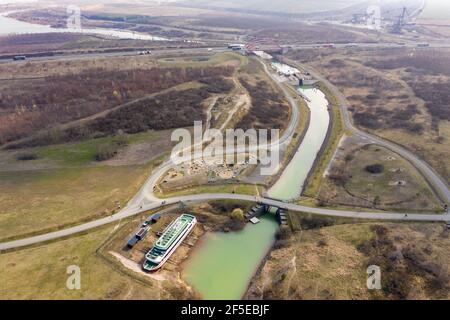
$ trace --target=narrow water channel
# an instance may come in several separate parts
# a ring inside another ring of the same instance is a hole
[[[272,188],[268,192],[269,196],[279,199],[286,200],[291,200],[300,196],[306,179],[314,163],[316,157],[326,137],[330,120],[328,109],[328,102],[322,91],[314,88],[299,88],[300,93],[309,100],[307,103],[310,110],[310,125],[299,148],[291,161],[288,165],[279,179]]]
[[[231,233],[209,233],[202,240],[202,244],[194,250],[184,269],[183,275],[187,282],[191,285],[201,294],[204,299],[239,299],[243,296],[252,277],[274,240],[274,236],[278,227],[273,215],[267,213],[262,219],[260,223],[256,225],[248,224],[243,231]],[[328,102],[322,92],[316,89],[309,89],[301,88],[299,92],[309,100],[308,105],[311,111],[310,125],[296,154],[281,176],[279,180],[269,191],[269,196],[289,200],[299,196],[304,182],[325,139],[329,125]]]

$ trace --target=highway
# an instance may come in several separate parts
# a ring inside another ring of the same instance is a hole
[[[418,46],[424,42],[407,42],[403,43],[387,42],[382,42],[378,43],[337,43],[333,44],[333,48],[324,48],[325,44],[321,43],[310,43],[291,45],[282,45],[283,48],[288,49],[306,49],[321,48],[331,50],[334,48],[364,48],[368,49],[373,48],[413,48],[422,49]],[[124,48],[124,51],[112,52],[102,52],[100,48],[98,52],[79,52],[73,53],[69,52],[61,54],[41,56],[42,57],[29,57],[26,61],[40,61],[63,60],[85,59],[113,57],[128,56],[139,56],[139,49],[133,50],[133,48]],[[182,53],[191,53],[191,54],[208,52],[213,53],[218,53],[230,50],[225,46],[213,46],[211,47],[183,48],[157,49],[151,50],[153,55],[160,55]],[[450,42],[442,41],[440,42],[430,42],[428,48],[450,48]],[[10,58],[0,58],[0,63],[23,63],[23,61],[14,61]],[[25,52],[23,55],[28,56]]]
[[[198,47],[196,48],[171,48],[157,49],[151,50],[151,55],[141,55],[139,49],[127,48],[122,51],[112,52],[103,52],[100,50],[97,52],[81,52],[50,55],[46,55],[38,57],[29,56],[25,61],[43,61],[66,60],[74,60],[85,59],[100,58],[117,57],[146,56],[159,56],[169,54],[186,54],[209,53],[219,53],[229,51],[226,47]],[[24,63],[24,61],[14,61],[10,58],[0,58],[0,63],[16,63],[14,64]],[[22,54],[26,56],[28,54]]]
[[[124,209],[114,215],[62,230],[18,240],[0,243],[0,251],[22,247],[56,239],[92,229],[148,211],[183,202],[200,202],[225,199],[238,200],[257,202],[280,207],[291,211],[338,217],[393,221],[446,222],[450,222],[450,214],[448,210],[445,214],[428,214],[385,212],[367,212],[347,210],[340,210],[311,207],[265,198],[247,195],[215,193],[211,194],[201,194],[159,199],[154,195],[153,190],[161,176],[174,164],[170,160],[154,170],[145,183]],[[404,157],[416,166],[433,187],[449,204],[450,200],[450,193],[443,179],[425,162],[407,150],[391,142],[383,140],[361,131],[353,126],[347,107],[346,99],[339,90],[314,70],[307,69],[314,76],[325,83],[339,99],[344,117],[345,125],[356,134],[360,135],[369,141],[386,147]],[[297,124],[299,115],[294,114],[286,131],[277,143],[284,144],[290,140]],[[295,101],[288,91],[276,81],[280,88],[286,96],[293,107],[293,110],[297,110]],[[266,71],[275,80],[270,73],[265,66]]]

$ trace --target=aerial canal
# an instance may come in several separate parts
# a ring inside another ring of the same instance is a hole
[[[209,233],[202,240],[201,244],[192,254],[186,263],[183,273],[184,279],[199,292],[204,299],[240,299],[245,293],[249,283],[261,262],[274,242],[274,238],[278,225],[273,215],[268,215],[263,216],[260,223],[255,225],[248,224],[242,231],[229,233]],[[285,200],[290,200],[298,197],[301,193],[304,183],[325,140],[330,120],[328,109],[328,102],[325,96],[320,90],[313,88],[298,88],[299,92],[306,98],[311,115],[310,123],[301,145],[277,182],[269,191],[269,196]]]
[[[208,233],[202,240],[200,246],[196,248],[186,263],[183,272],[183,278],[201,294],[204,299],[240,299],[245,293],[252,277],[273,243],[278,226],[273,215],[265,215],[257,225],[247,225],[242,231],[229,233]],[[302,142],[294,157],[285,169],[278,181],[269,191],[269,196],[285,200],[290,200],[299,196],[306,178],[325,139],[329,124],[328,103],[323,93],[317,89],[309,88],[299,88],[300,93],[309,100],[308,103],[311,113],[310,125]],[[166,39],[131,32],[103,29],[83,29],[78,31],[28,23],[5,17],[3,12],[0,16],[0,35],[58,32],[78,32],[90,34],[98,34],[121,38],[147,40],[164,40]],[[285,65],[279,65],[280,68],[291,68]]]
[[[279,179],[269,191],[269,196],[275,198],[285,200],[291,200],[300,196],[306,179],[323,144],[327,135],[330,118],[328,110],[328,102],[323,92],[314,88],[298,88],[299,92],[307,99],[307,103],[310,110],[310,124],[302,142],[294,157],[285,169]]]

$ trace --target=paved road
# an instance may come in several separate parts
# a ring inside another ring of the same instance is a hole
[[[439,222],[450,221],[450,216],[448,213],[444,215],[440,214],[417,214],[411,213],[406,216],[404,214],[394,213],[363,212],[344,210],[334,210],[322,208],[313,208],[295,204],[247,195],[227,194],[213,193],[215,194],[203,194],[178,197],[167,199],[163,202],[161,200],[143,205],[142,207],[134,205],[126,207],[125,209],[115,215],[97,220],[66,229],[32,237],[8,242],[0,243],[0,251],[15,248],[26,246],[63,237],[85,231],[127,218],[149,210],[160,208],[169,205],[177,204],[182,202],[186,203],[191,202],[201,202],[215,200],[222,200],[227,199],[257,202],[280,207],[292,211],[299,212],[303,212],[336,217],[340,217],[364,219],[370,219],[394,221],[410,221],[433,222]]]
[[[302,68],[310,72],[312,76],[323,82],[327,87],[331,89],[334,95],[338,98],[341,110],[343,115],[345,126],[354,133],[364,138],[369,142],[380,145],[400,155],[414,165],[424,177],[439,197],[443,203],[450,204],[450,190],[445,180],[426,162],[418,157],[410,151],[399,145],[368,133],[360,130],[354,126],[350,113],[348,110],[348,103],[345,97],[336,86],[335,86],[319,73],[310,67],[302,65]]]
[[[9,58],[0,59],[0,63],[13,63],[15,64],[26,63],[26,61],[40,61],[63,60],[74,60],[85,59],[100,58],[115,57],[140,56],[140,52],[137,50],[131,50],[133,51],[126,50],[128,51],[108,52],[97,52],[75,53],[70,53],[50,56],[33,57],[29,57],[24,61],[14,61]],[[218,53],[228,51],[227,47],[212,47],[210,48],[203,47],[199,48],[185,48],[163,49],[159,49],[151,50],[152,54],[148,57],[170,54],[184,53],[184,54],[188,53],[192,54],[209,52],[210,53]]]
[[[27,61],[69,60],[80,59],[89,59],[99,57],[135,56],[140,54],[137,51],[130,51],[112,52],[108,53],[102,52],[70,53],[51,56],[33,57],[29,57]],[[401,48],[405,47],[410,48],[418,48],[418,45],[424,42],[406,42],[403,44],[387,42],[380,43],[363,43],[341,44],[333,44],[334,48]],[[190,48],[168,49],[160,49],[152,50],[154,55],[159,55],[179,53],[193,53],[209,52],[216,53],[228,51],[230,50],[224,46],[214,46],[210,48]],[[328,48],[324,48],[324,43],[311,43],[313,44],[284,45],[281,47],[296,49],[306,49],[317,48],[330,49]],[[450,48],[450,42],[443,41],[439,42],[429,42],[429,48]],[[22,61],[17,61],[13,62],[10,58],[6,59],[0,59],[0,63],[25,63]]]
[[[117,214],[70,228],[24,239],[0,243],[0,250],[4,250],[21,247],[59,238],[95,228],[104,225],[147,211],[182,202],[205,201],[224,199],[240,200],[258,202],[280,207],[292,211],[303,212],[327,216],[395,221],[450,222],[449,210],[446,214],[422,214],[410,213],[405,215],[393,212],[362,212],[347,210],[337,210],[308,207],[276,200],[246,195],[213,193],[175,197],[163,200],[157,198],[153,193],[153,188],[161,176],[173,165],[169,160],[154,171],[140,190],[124,209]],[[354,127],[349,116],[345,99],[338,89],[313,70],[310,70],[312,74],[329,86],[340,100],[346,125],[356,133],[361,135],[369,140],[384,146],[402,155],[416,165],[426,177],[440,189],[444,196],[450,195],[447,186],[441,184],[441,178],[423,161],[417,158],[410,152],[396,145],[363,132]],[[286,89],[280,86],[284,93],[289,99],[290,103],[294,103],[294,109],[296,109],[294,100]],[[289,139],[290,133],[287,129],[280,141]]]

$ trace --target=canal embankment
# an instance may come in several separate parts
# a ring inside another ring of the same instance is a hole
[[[328,165],[332,158],[335,151],[344,132],[340,110],[338,105],[334,103],[335,99],[331,94],[331,93],[321,82],[319,85],[320,90],[324,93],[326,98],[329,103],[328,110],[330,121],[328,126],[327,133],[321,148],[318,153],[315,159],[311,169],[306,178],[304,183],[304,187],[301,193],[302,196],[315,197],[319,190],[321,180]]]

